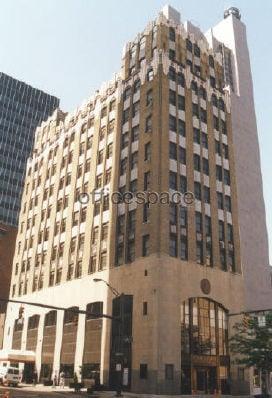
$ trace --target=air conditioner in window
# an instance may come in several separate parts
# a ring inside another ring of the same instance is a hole
[[[220,240],[219,242],[220,246],[220,248],[225,248],[225,244],[224,241]]]

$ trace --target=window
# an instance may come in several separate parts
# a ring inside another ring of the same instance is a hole
[[[140,102],[138,101],[134,103],[132,107],[132,117],[134,117],[139,113],[140,107]]]
[[[185,164],[186,164],[186,149],[180,146],[179,147],[179,159],[180,163]]]
[[[175,234],[170,234],[169,243],[169,254],[170,256],[177,257],[177,235]]]
[[[174,41],[175,41],[175,29],[173,27],[169,27],[169,40]]]
[[[207,94],[206,95],[206,91],[201,85],[199,89],[199,94],[202,99],[205,100],[206,100]]]
[[[140,364],[140,379],[147,379],[148,377],[148,365],[146,364]]]
[[[206,203],[210,203],[210,188],[206,186],[204,186],[204,202]]]
[[[223,194],[221,192],[217,192],[217,197],[218,209],[224,210],[223,209]]]
[[[221,157],[221,149],[220,142],[217,140],[215,140],[215,150],[216,154],[220,155]]]
[[[132,142],[137,141],[139,138],[139,125],[138,125],[132,128]]]
[[[150,210],[149,203],[144,203],[143,208],[143,222],[148,222],[149,220],[150,214]]]
[[[153,100],[153,96],[152,89],[151,89],[147,91],[146,98],[146,106],[148,106],[152,105]]]
[[[207,111],[205,109],[201,108],[200,109],[200,118],[201,122],[206,123],[207,123]]]
[[[195,197],[196,199],[201,201],[201,184],[199,182],[195,182],[194,185],[194,189]]]
[[[135,152],[131,154],[131,170],[137,167],[138,161],[138,152]]]
[[[174,380],[174,365],[172,364],[166,364],[165,367],[165,380]]]
[[[170,80],[175,81],[176,81],[176,72],[174,68],[172,67],[169,68],[168,76]]]
[[[221,145],[223,146],[223,154],[226,159],[230,158],[229,157],[229,155],[228,146],[226,144]]]
[[[180,191],[181,193],[185,193],[187,190],[187,180],[185,176],[180,176]]]
[[[182,235],[181,234],[180,243],[180,256],[181,260],[187,260],[188,258],[187,240],[187,237]]]
[[[101,164],[103,161],[103,150],[101,150],[98,152],[98,155],[97,160],[98,158],[97,163],[97,164]]]
[[[127,131],[126,133],[122,134],[121,139],[121,149],[123,149],[128,146],[129,142],[129,136]]]
[[[147,81],[152,81],[154,77],[154,73],[152,68],[150,68],[147,73]]]
[[[201,241],[197,241],[196,246],[196,260],[198,264],[203,264],[203,246]]]
[[[169,145],[169,158],[175,160],[177,160],[177,147],[175,143],[170,142]]]
[[[123,111],[123,124],[124,124],[129,120],[129,116],[130,110],[129,108]]]
[[[174,61],[176,57],[176,53],[175,50],[171,49],[169,49],[169,59],[172,61]]]
[[[214,68],[214,59],[212,55],[209,55],[209,66],[212,68]]]
[[[198,233],[202,233],[202,214],[200,212],[196,212],[195,214],[195,218],[196,232]]]
[[[169,130],[175,132],[177,131],[177,124],[176,117],[175,117],[171,115],[169,115]]]
[[[191,52],[192,52],[192,43],[187,37],[186,42],[186,49]]]
[[[170,189],[176,190],[177,188],[177,173],[170,171],[169,174],[169,185]]]
[[[148,235],[144,235],[142,238],[142,255],[144,256],[148,256],[149,254],[149,250],[150,250],[149,246],[150,242],[150,236]]]
[[[106,106],[102,108],[101,113],[101,118],[104,118],[107,114],[107,110]]]
[[[97,176],[96,179],[96,188],[101,188],[102,186],[103,179],[103,175],[101,174]]]
[[[169,102],[171,105],[176,106],[176,92],[170,89],[169,92]]]
[[[224,222],[220,220],[218,226],[218,231],[219,241],[224,241],[225,239],[224,223]]]
[[[210,217],[206,215],[205,216],[205,232],[206,236],[211,236],[211,217]]]
[[[141,83],[140,79],[137,79],[134,83],[134,93],[135,93],[140,89]]]
[[[198,119],[199,115],[199,109],[198,104],[192,103],[192,113],[194,117],[195,115]]]
[[[233,228],[231,224],[227,224],[227,238],[229,243],[233,243]]]
[[[230,185],[230,174],[229,170],[224,169],[224,182],[226,185]]]
[[[124,101],[130,97],[131,93],[131,87],[127,87],[124,92],[123,98],[124,96]]]
[[[146,161],[150,161],[151,159],[151,142],[147,142],[149,143],[145,144],[145,155],[144,160]]]
[[[207,175],[209,175],[209,164],[208,159],[204,158],[202,158],[202,165],[203,173]]]
[[[98,200],[96,203],[95,201],[94,208],[94,216],[96,216],[100,214],[100,203]]]
[[[201,136],[202,142],[202,147],[208,149],[208,135],[206,133],[202,132]]]
[[[212,88],[215,88],[216,86],[216,81],[214,77],[212,76],[210,76],[210,84]]]
[[[225,196],[225,207],[226,211],[231,212],[231,200],[230,196],[226,195]]]
[[[180,95],[178,95],[178,109],[181,110],[185,110],[185,97]]]
[[[193,138],[195,143],[200,144],[200,130],[196,128],[194,128],[193,131]]]
[[[183,87],[185,86],[185,79],[183,73],[179,72],[177,75],[177,84]]]
[[[217,165],[216,168],[216,179],[220,181],[221,183],[222,179],[222,167]]]
[[[120,165],[120,175],[122,175],[126,173],[127,159],[128,158],[125,158],[121,160]]]
[[[135,179],[131,181],[130,184],[130,192],[134,194],[135,193],[137,192],[137,179]]]
[[[148,171],[149,172],[145,172],[144,175],[144,191],[148,190],[150,188],[151,180],[151,173]]]
[[[179,135],[183,136],[184,138],[186,135],[186,126],[184,121],[180,119],[178,119],[178,131]]]
[[[148,303],[147,302],[143,302],[143,314],[145,317],[148,313]]]
[[[174,203],[170,203],[169,206],[169,219],[170,225],[176,225],[177,223],[177,205]]]
[[[200,156],[196,154],[194,154],[194,168],[196,171],[200,171]]]
[[[152,131],[152,117],[151,115],[146,118],[145,131],[147,133]]]

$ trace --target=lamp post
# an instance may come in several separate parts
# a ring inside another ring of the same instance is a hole
[[[124,295],[123,293],[119,293],[117,289],[116,289],[103,279],[99,278],[94,278],[93,281],[96,282],[104,282],[116,298],[119,298],[120,312],[120,316],[121,320],[119,328],[119,342],[118,347],[119,351],[119,355],[118,357],[120,358],[119,363],[116,359],[115,370],[118,376],[117,379],[116,397],[121,397],[122,387],[123,362],[124,350],[124,345],[123,347],[124,339]],[[117,356],[115,352],[116,358]]]

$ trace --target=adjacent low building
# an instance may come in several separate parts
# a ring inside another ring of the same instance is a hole
[[[217,389],[223,393],[248,394],[251,388],[250,372],[239,369],[233,361],[228,344],[232,323],[229,314],[269,305],[270,290],[268,272],[267,242],[250,67],[244,25],[236,8],[228,10],[223,21],[205,35],[189,22],[183,24],[177,11],[168,6],[134,40],[125,46],[121,72],[74,112],[67,115],[58,110],[37,129],[33,153],[28,162],[13,268],[10,298],[68,308],[64,311],[24,305],[24,318],[19,317],[19,305],[9,305],[5,329],[4,358],[24,363],[24,379],[30,378],[36,367],[41,380],[50,379],[63,370],[68,381],[75,371],[87,386],[93,378],[114,389],[120,370],[124,388],[138,392],[169,394],[213,393]],[[259,199],[255,218],[254,206],[257,195]],[[252,240],[252,224],[258,232]],[[76,308],[89,312],[75,315]],[[255,141],[253,149],[246,136]],[[255,190],[251,189],[253,174]],[[228,42],[230,32],[233,41]],[[249,148],[254,155],[248,156]]]

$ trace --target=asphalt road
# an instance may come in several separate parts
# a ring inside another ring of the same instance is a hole
[[[29,391],[24,390],[26,389],[14,388],[8,388],[0,387],[0,398],[4,397],[4,394],[7,390],[9,393],[9,398],[26,398],[30,397],[35,398],[56,397],[67,396],[71,396],[71,393],[55,392],[54,391],[50,392],[39,392],[33,391],[35,392]]]

